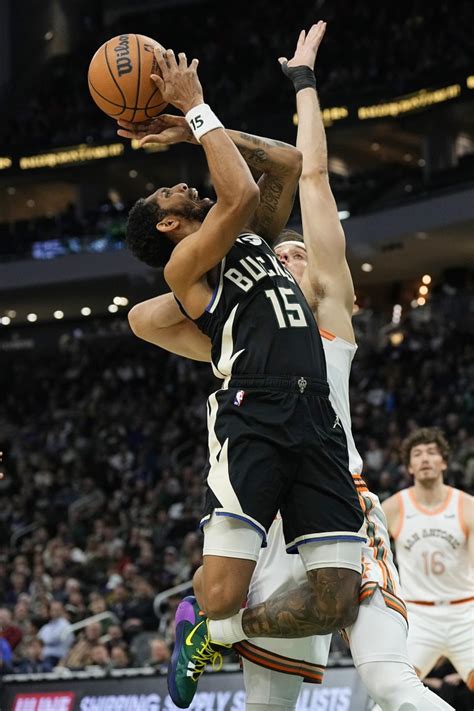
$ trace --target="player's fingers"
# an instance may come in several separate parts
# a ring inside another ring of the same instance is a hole
[[[288,61],[286,57],[279,57],[278,60],[281,66],[282,65],[287,64]]]
[[[187,58],[185,53],[181,51],[178,55],[178,60],[179,60],[178,64],[180,69],[186,69],[187,67]]]
[[[297,49],[301,47],[304,43],[306,35],[305,30],[301,30],[301,32],[300,32],[297,44]]]
[[[155,57],[162,76],[164,77],[168,75],[169,69],[167,61],[165,54],[165,50],[155,48],[154,53],[155,51]],[[156,84],[156,75],[152,74],[151,77]]]
[[[177,65],[175,54],[173,49],[167,49],[166,52],[166,60],[170,69],[174,69],[178,66]]]
[[[136,128],[138,124],[135,124],[131,122],[127,121],[123,119],[118,119],[117,121],[118,125],[122,127],[123,128],[132,129]]]
[[[162,143],[164,142],[159,135],[153,135],[148,135],[140,139],[139,143],[139,147],[142,147],[147,144],[152,143]]]
[[[122,129],[116,130],[118,135],[124,138],[131,139],[133,139],[137,137],[135,133],[133,131],[129,131]]]
[[[197,58],[193,58],[189,66],[190,69],[197,70],[198,64],[199,66],[199,61]]]

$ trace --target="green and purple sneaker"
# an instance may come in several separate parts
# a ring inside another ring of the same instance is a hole
[[[180,708],[189,708],[196,691],[198,682],[207,664],[211,663],[214,670],[217,671],[222,667],[223,661],[221,652],[217,651],[211,643],[209,635],[207,617],[201,612],[194,595],[183,598],[176,611],[175,618],[176,639],[167,675],[167,683],[170,696],[175,705]],[[231,647],[231,645],[219,645],[222,649]]]

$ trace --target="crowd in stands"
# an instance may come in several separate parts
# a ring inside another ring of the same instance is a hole
[[[277,5],[261,0],[240,0],[238,14],[229,33],[228,6],[206,0],[202,2],[167,3],[158,10],[137,10],[106,25],[96,7],[83,13],[82,24],[74,33],[79,43],[67,54],[54,57],[44,66],[38,66],[20,82],[15,78],[8,100],[11,110],[0,137],[0,146],[42,148],[115,137],[115,125],[92,103],[87,84],[87,68],[94,52],[105,41],[128,30],[152,36],[164,45],[200,58],[200,72],[207,98],[225,122],[232,123],[251,113],[293,110],[293,92],[283,83],[277,58],[282,55],[291,56],[299,31],[320,19],[328,21],[328,31],[318,59],[318,84],[322,100],[347,101],[372,93],[394,96],[418,88],[420,82],[438,81],[470,66],[473,49],[472,26],[474,22],[474,7],[468,0],[458,0],[455,13],[449,2],[427,3],[422,0],[372,4],[360,0],[350,3],[339,0],[322,0],[309,4],[302,0]]]
[[[145,665],[164,672],[172,649],[174,612],[182,595],[177,593],[157,606],[156,595],[190,579],[202,560],[202,535],[198,528],[202,507],[202,474],[207,452],[206,397],[218,384],[208,364],[191,362],[169,354],[132,336],[126,318],[117,315],[114,328],[66,328],[56,348],[13,354],[0,351],[0,427],[4,477],[0,479],[0,669],[2,673],[48,671],[56,667],[113,669]],[[353,432],[364,461],[364,478],[382,500],[411,482],[401,463],[399,449],[402,438],[419,425],[437,425],[443,429],[452,448],[446,482],[474,494],[474,411],[473,304],[467,292],[442,288],[429,307],[413,310],[397,328],[404,336],[392,343],[389,327],[368,302],[355,319],[359,348],[353,367],[351,386]],[[335,636],[333,655],[349,655],[344,643]]]

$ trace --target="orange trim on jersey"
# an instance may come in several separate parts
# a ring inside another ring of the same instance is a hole
[[[407,603],[425,606],[441,606],[445,604],[450,605],[454,605],[463,604],[474,601],[474,597],[465,598],[456,600],[442,602],[432,601],[408,600],[406,600]]]
[[[279,672],[302,677],[304,681],[317,684],[321,684],[324,676],[325,667],[300,660],[293,659],[264,649],[246,640],[233,644],[233,648],[237,651],[239,655],[257,665],[275,670]]]
[[[325,329],[319,328],[319,332],[322,337],[326,339],[331,341],[336,339],[336,335],[333,334]]]
[[[395,541],[399,536],[405,520],[405,507],[403,499],[402,492],[401,491],[396,494],[398,500],[399,506],[399,520],[398,525],[395,531],[392,532],[392,537]]]
[[[460,527],[467,538],[469,534],[469,531],[466,523],[463,508],[464,499],[465,497],[464,492],[459,491],[458,502],[458,516]]]
[[[369,581],[361,587],[359,595],[359,601],[361,604],[364,600],[371,599],[378,588],[381,593],[386,606],[399,613],[405,620],[408,625],[408,614],[404,602],[390,591],[380,586],[378,583]]]
[[[387,606],[402,615],[407,623],[408,625],[408,614],[405,605],[403,601],[388,590],[381,589],[382,595]]]
[[[368,535],[368,544],[375,552],[374,557],[376,562],[381,570],[384,587],[388,588],[390,586],[396,590],[396,585],[389,566],[387,564],[387,560],[389,553],[389,549],[384,543],[383,538],[378,534],[378,530],[376,522],[371,520],[363,496],[360,494],[370,492],[365,482],[359,474],[352,474],[363,513],[367,523],[374,529],[374,536]],[[376,545],[375,537],[380,541]],[[378,557],[379,550],[381,553],[381,558]]]
[[[439,506],[435,509],[430,509],[417,502],[414,492],[414,487],[410,487],[408,490],[408,495],[411,501],[415,508],[424,514],[430,516],[435,515],[442,512],[446,509],[450,502],[453,494],[454,489],[448,485],[448,493],[444,502]]]
[[[466,682],[467,687],[468,687],[471,692],[474,692],[474,670],[471,670],[468,675]]]

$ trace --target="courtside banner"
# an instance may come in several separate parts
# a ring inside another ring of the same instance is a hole
[[[17,681],[11,676],[4,680],[0,693],[0,711],[175,711],[176,707],[168,696],[165,676],[128,676],[119,678],[113,677],[47,681]],[[297,711],[367,711],[373,706],[354,668],[342,668],[326,670],[323,686],[304,684],[298,702]],[[190,707],[194,711],[245,711],[245,696],[242,673],[230,673],[209,673],[204,675],[199,683],[198,690]]]

